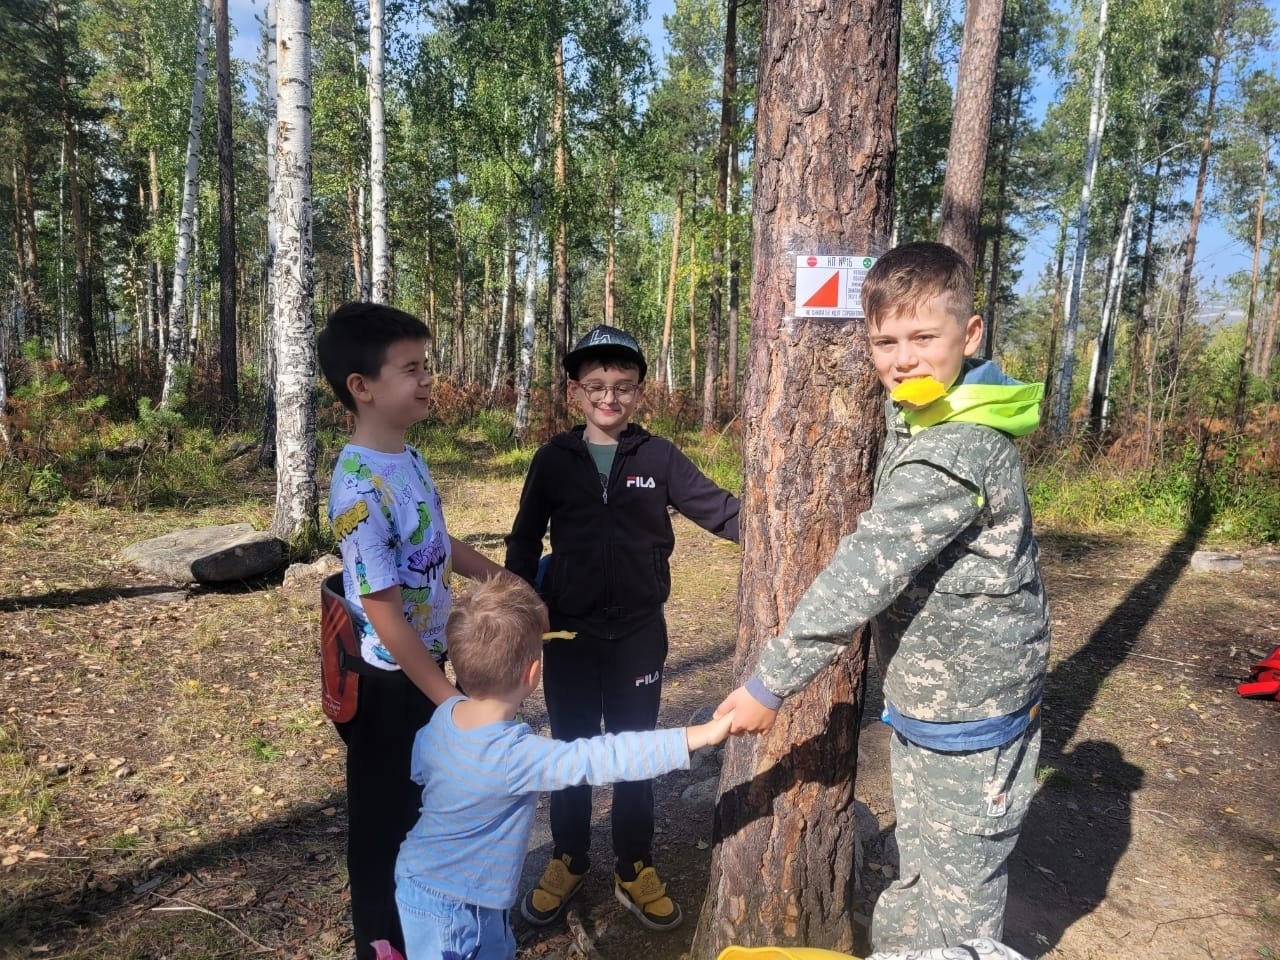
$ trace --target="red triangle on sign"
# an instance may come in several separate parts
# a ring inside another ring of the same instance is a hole
[[[839,292],[840,272],[836,271],[808,300],[804,302],[803,307],[827,307],[834,308],[839,306]]]

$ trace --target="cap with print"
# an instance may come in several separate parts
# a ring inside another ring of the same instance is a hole
[[[582,363],[590,359],[605,360],[612,359],[633,363],[638,366],[640,380],[644,380],[647,370],[647,364],[635,338],[618,328],[605,325],[600,325],[591,329],[579,339],[574,348],[564,358],[564,368],[570,377],[576,379]]]

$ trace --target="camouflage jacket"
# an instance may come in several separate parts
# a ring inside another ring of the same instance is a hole
[[[980,720],[1015,712],[1040,693],[1045,675],[1050,637],[1048,614],[1020,458],[1008,434],[987,424],[1002,423],[1004,413],[983,402],[969,405],[970,415],[933,412],[934,424],[924,427],[889,401],[887,406],[888,432],[878,467],[872,506],[860,516],[857,530],[842,540],[834,556],[804,594],[782,633],[767,644],[753,678],[779,698],[796,692],[835,657],[858,629],[875,617],[877,652],[885,669],[885,695],[904,715],[935,722]],[[1026,410],[1039,388],[1021,386],[1024,424],[1010,429],[1020,434],[1034,427],[1036,416]]]

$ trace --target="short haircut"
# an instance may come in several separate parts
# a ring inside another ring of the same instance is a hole
[[[590,356],[583,359],[578,363],[570,379],[578,381],[583,369],[594,365],[605,371],[612,369],[636,372],[638,380],[642,381],[644,376],[639,363],[631,356],[627,354],[618,353],[614,354],[602,354]]]
[[[430,331],[420,319],[408,313],[385,305],[367,302],[348,302],[332,312],[318,338],[318,357],[322,372],[340,402],[349,410],[356,411],[356,404],[347,386],[347,378],[354,373],[373,378],[378,377],[390,346],[404,340],[431,340]]]
[[[511,576],[499,576],[480,582],[465,596],[454,603],[446,628],[448,654],[461,689],[468,695],[482,697],[500,696],[516,690],[523,682],[530,664],[539,659],[542,653],[542,601],[528,583]]]
[[[863,310],[870,326],[878,327],[883,320],[905,310],[916,308],[925,301],[939,294],[946,295],[959,322],[963,322],[973,313],[974,283],[972,270],[963,257],[951,247],[940,243],[923,241],[903,244],[894,248],[876,260],[864,279],[861,291]]]

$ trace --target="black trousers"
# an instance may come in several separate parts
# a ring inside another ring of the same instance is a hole
[[[608,733],[651,730],[657,726],[664,663],[669,648],[665,621],[660,615],[618,639],[606,639],[580,630],[573,640],[554,640],[544,647],[544,689],[552,735],[562,742],[601,734],[601,727]],[[628,868],[637,860],[650,864],[654,822],[652,781],[622,782],[613,785],[612,840],[618,863]],[[591,786],[583,785],[559,790],[550,796],[550,821],[556,856],[570,854],[575,872],[587,869],[590,844]]]
[[[394,866],[402,840],[418,818],[422,788],[410,779],[411,748],[417,731],[429,721],[435,707],[401,670],[375,676],[361,675],[357,713],[349,722],[335,725],[347,748],[346,773],[349,824],[347,858],[356,960],[374,960],[372,941],[384,938],[403,953],[404,945],[395,898]]]

